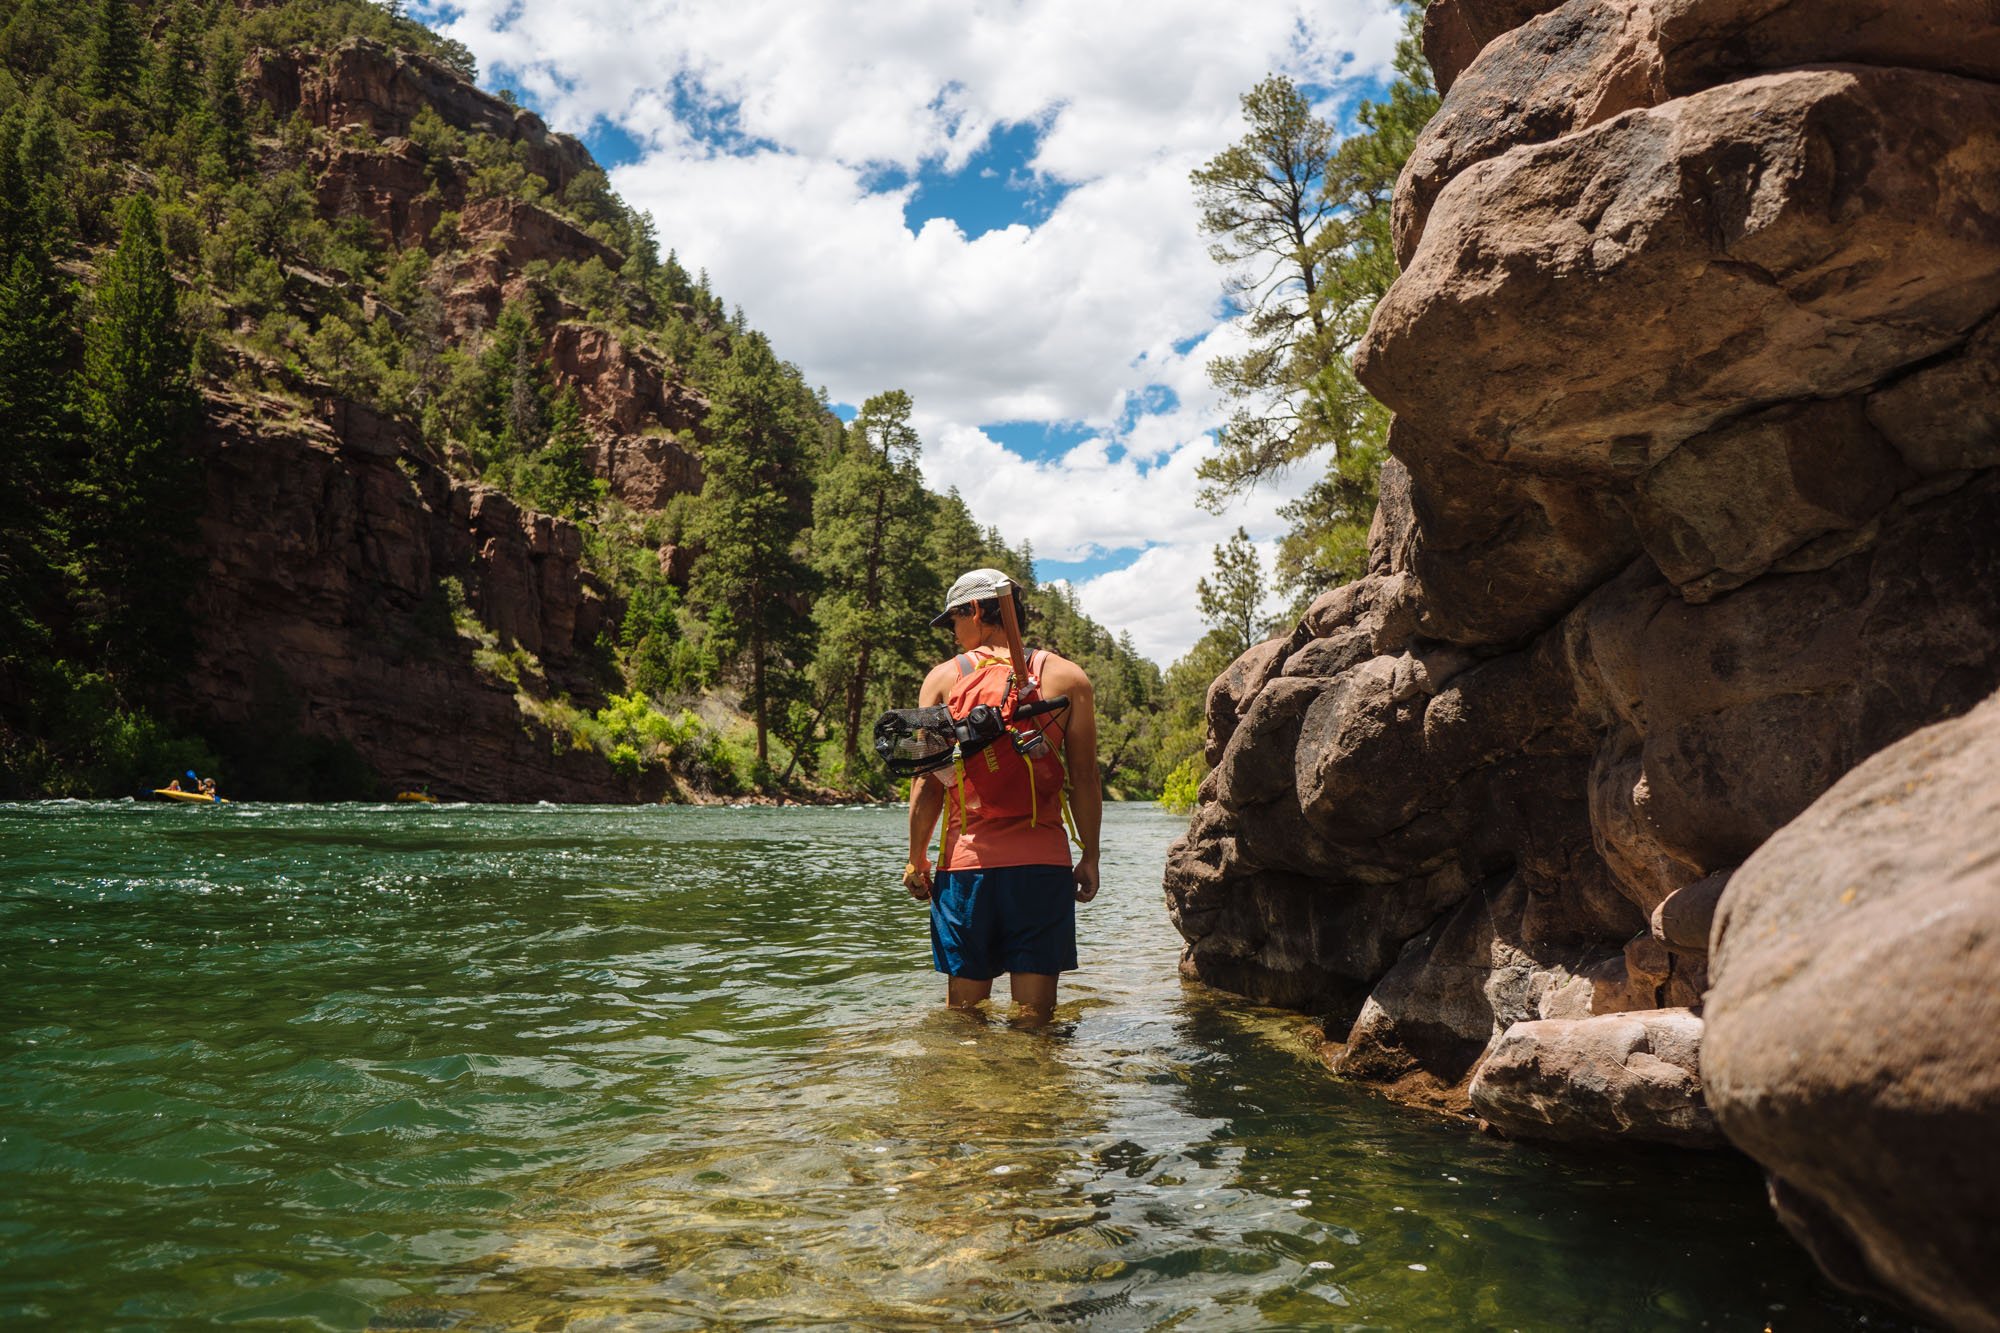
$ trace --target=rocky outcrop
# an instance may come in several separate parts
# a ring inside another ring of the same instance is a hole
[[[1364,382],[1397,412],[1366,578],[1323,596],[1294,633],[1256,648],[1217,681],[1209,697],[1211,774],[1166,878],[1190,976],[1319,1014],[1333,1068],[1432,1102],[1479,1103],[1512,1132],[1555,1137],[1706,1137],[1695,1059],[1652,1064],[1628,1014],[1704,1008],[1711,964],[1705,925],[1735,891],[1731,872],[1873,752],[1976,705],[2000,676],[2000,13],[1968,0],[1909,10],[1876,0],[1803,7],[1758,0],[1435,0],[1426,36],[1446,97],[1399,185],[1395,232],[1407,269],[1381,305],[1356,363]]]
[[[247,62],[246,79],[250,95],[270,105],[280,119],[302,111],[310,123],[324,130],[362,129],[379,138],[406,138],[417,116],[428,107],[453,128],[518,145],[526,166],[559,193],[594,163],[581,143],[571,136],[551,132],[538,115],[486,93],[439,62],[411,51],[395,49],[364,38],[354,38],[323,54],[260,50]]]
[[[467,203],[459,223],[459,235],[468,248],[492,250],[507,269],[517,269],[535,262],[567,261],[580,263],[596,259],[614,272],[623,265],[623,256],[568,219],[524,199],[490,196]]]
[[[202,445],[209,489],[201,536],[208,567],[192,609],[201,644],[183,701],[189,714],[242,750],[259,750],[281,734],[358,759],[381,789],[424,787],[439,796],[487,800],[621,801],[659,798],[664,779],[629,780],[573,737],[563,718],[604,703],[600,637],[623,610],[584,567],[581,531],[453,474],[411,423],[327,394],[308,411],[288,399],[250,397],[213,383]],[[579,390],[594,468],[623,502],[644,512],[702,488],[699,448],[708,406],[658,353],[589,322],[546,275],[550,265],[622,267],[626,258],[549,202],[594,164],[581,145],[423,56],[356,39],[328,52],[255,52],[246,71],[246,92],[281,119],[298,114],[326,132],[304,157],[323,217],[366,220],[388,248],[432,255],[426,286],[403,310],[367,294],[361,311],[431,345],[478,338],[512,301],[538,311],[550,379]],[[466,135],[497,137],[546,189],[533,199],[478,189],[468,160],[408,137],[426,108]],[[300,291],[331,291],[334,279],[294,267],[287,275]],[[691,553],[682,550],[661,568],[685,585]],[[360,789],[348,764],[340,793]]]
[[[2000,1328],[2000,1276],[1992,1262],[1992,1238],[2000,1232],[2000,1162],[1991,1139],[2000,1111],[2000,697],[1962,718],[1922,730],[1863,763],[1755,852],[1731,879],[1715,924],[1711,1029],[1702,1058],[1710,1099],[1729,1137],[1772,1171],[1781,1214],[1835,1278],[1863,1291],[1890,1288],[1950,1327]]]
[[[426,787],[440,797],[486,800],[627,801],[659,795],[617,774],[594,752],[577,749],[523,712],[517,687],[474,661],[481,645],[455,632],[448,579],[456,580],[469,610],[498,635],[497,651],[535,654],[541,692],[575,691],[577,704],[595,704],[583,659],[613,610],[580,569],[580,534],[570,523],[521,510],[499,493],[449,478],[397,424],[358,407],[332,404],[323,419],[301,418],[277,400],[212,399],[201,444],[209,490],[200,533],[208,567],[191,608],[199,644],[189,703],[217,727],[267,735],[276,725],[351,748],[387,789]]]
[[[1398,256],[1407,264],[1441,188],[1464,170],[1522,145],[1551,142],[1636,109],[1650,107],[1756,73],[1824,63],[1930,71],[1986,80],[2000,78],[2000,29],[1986,0],[1944,0],[1915,9],[1896,0],[1826,0],[1809,6],[1763,0],[1600,0],[1590,4],[1505,0],[1436,0],[1427,11],[1426,48],[1450,99],[1423,134],[1407,165],[1394,202]]]
[[[549,336],[548,359],[557,383],[575,385],[595,429],[590,451],[593,469],[620,499],[640,510],[661,510],[673,496],[699,494],[705,477],[693,441],[703,437],[708,404],[703,398],[673,376],[670,368],[646,350],[625,345],[611,331],[574,321],[558,324]]]
[[[397,249],[424,245],[438,225],[446,208],[443,196],[432,188],[423,154],[408,140],[395,140],[380,150],[338,146],[330,151],[320,171],[317,188],[318,201],[322,214],[338,217],[358,217],[370,223],[385,242]]]

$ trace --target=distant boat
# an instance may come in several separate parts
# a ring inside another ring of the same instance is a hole
[[[228,799],[209,795],[196,791],[188,791],[169,788],[152,790],[155,796],[168,800],[186,803],[217,804],[231,803]]]
[[[435,804],[439,799],[426,792],[405,791],[397,794],[395,798],[396,802],[422,803]]]

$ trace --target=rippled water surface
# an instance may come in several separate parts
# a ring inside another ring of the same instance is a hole
[[[162,806],[123,804],[0,807],[0,1323],[65,1329],[208,1324],[335,1329],[675,1329],[737,1324],[882,1328],[1061,1324],[1103,1329],[1293,1327],[1832,1328],[1885,1319],[1830,1292],[1769,1218],[1755,1173],[1726,1157],[1583,1157],[1500,1143],[1330,1082],[1296,1043],[1297,1017],[1252,1010],[1179,981],[1159,887],[1163,851],[1182,823],[1148,806],[1108,812],[1104,895],[1081,913],[1084,971],[1067,980],[1055,1027],[1035,1033],[942,1012],[922,914],[898,889],[902,817],[898,810]]]

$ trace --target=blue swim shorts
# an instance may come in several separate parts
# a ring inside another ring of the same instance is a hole
[[[960,979],[990,980],[1004,972],[1054,974],[1077,969],[1074,874],[1068,866],[1040,865],[945,871],[936,877],[930,921],[935,970]]]

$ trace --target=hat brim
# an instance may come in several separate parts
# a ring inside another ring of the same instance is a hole
[[[929,623],[933,628],[947,628],[954,617],[955,608],[948,608],[931,619]]]

